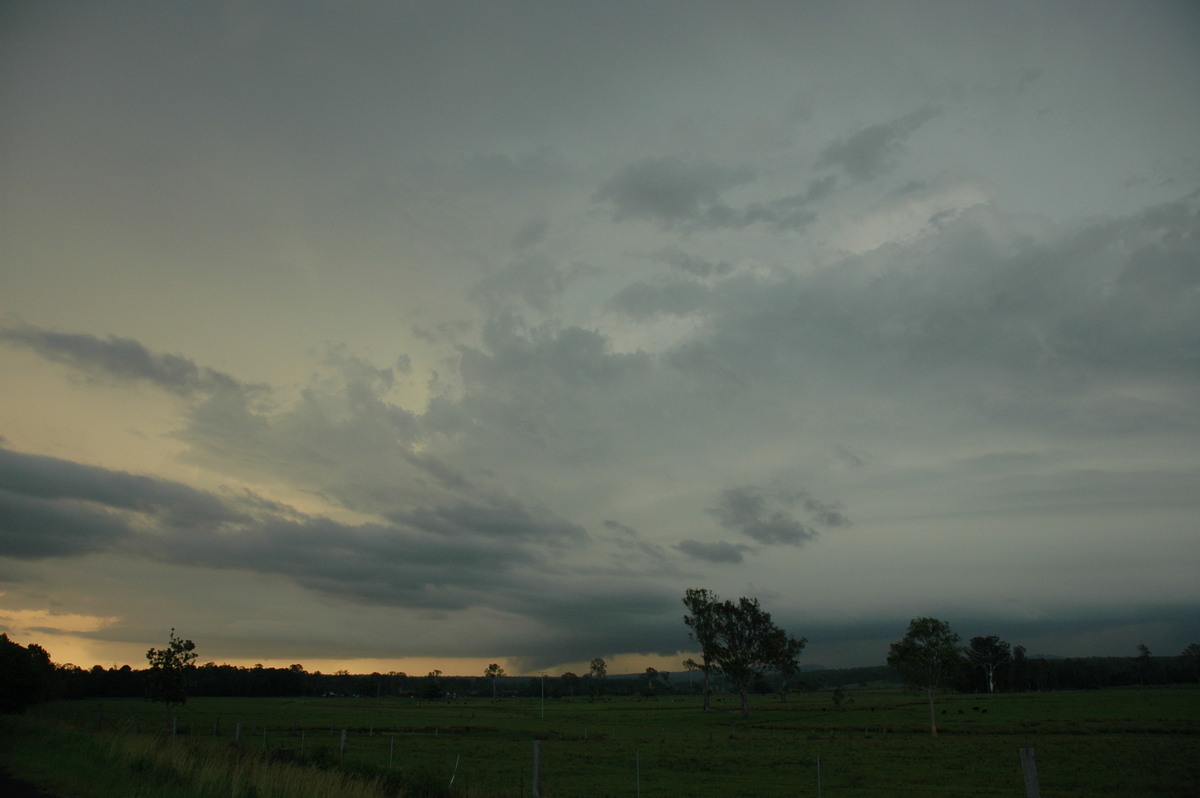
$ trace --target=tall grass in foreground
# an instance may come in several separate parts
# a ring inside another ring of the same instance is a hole
[[[278,761],[267,754],[231,744],[196,745],[162,736],[132,734],[124,731],[87,732],[44,720],[4,718],[0,730],[6,763],[16,774],[70,794],[84,794],[98,798],[283,798],[395,798],[399,796],[435,796],[442,793],[419,772],[413,774],[357,772],[300,761]]]
[[[108,759],[122,769],[137,775],[143,786],[134,796],[163,796],[163,788],[177,787],[188,795],[203,796],[230,796],[234,798],[381,798],[394,795],[395,791],[385,791],[382,777],[366,778],[333,770],[325,770],[305,764],[273,761],[259,753],[229,746],[196,746],[139,736],[113,737],[108,748]]]

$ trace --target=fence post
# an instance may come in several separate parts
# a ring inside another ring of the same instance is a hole
[[[340,747],[340,759],[344,761],[346,745],[347,741],[347,732],[346,728],[341,730]]]
[[[820,756],[818,755],[816,759],[817,794],[817,798],[822,798],[821,769]]]
[[[240,736],[241,724],[240,722],[235,725],[235,742],[240,741]]]
[[[1040,798],[1040,788],[1037,773],[1035,754],[1035,748],[1020,748],[1020,755],[1026,790],[1026,794],[1027,798]]]
[[[541,798],[541,769],[540,746],[540,741],[534,739],[533,748],[533,767],[532,790],[532,798]]]

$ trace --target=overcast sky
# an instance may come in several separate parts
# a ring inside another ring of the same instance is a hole
[[[512,673],[558,672],[601,655],[611,670],[678,669],[689,648],[680,597],[688,586],[757,597],[787,631],[809,638],[805,664],[879,665],[912,616],[936,615],[965,637],[997,634],[1035,655],[1176,654],[1200,635],[1200,11],[1193,2],[371,2],[13,2],[0,14],[0,632],[45,646],[57,662],[140,665],[171,627],[196,642],[201,661],[473,674],[498,661]]]

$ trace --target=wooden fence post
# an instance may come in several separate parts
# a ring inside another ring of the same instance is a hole
[[[533,767],[532,790],[532,798],[541,798],[541,769],[540,746],[540,741],[534,739],[533,750]]]
[[[1037,773],[1035,754],[1034,748],[1020,748],[1020,755],[1026,790],[1027,798],[1040,798],[1040,788]]]
[[[340,747],[340,759],[344,761],[346,745],[347,741],[347,732],[346,728],[341,730]]]

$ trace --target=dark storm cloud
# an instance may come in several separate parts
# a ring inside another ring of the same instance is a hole
[[[836,177],[830,176],[813,181],[804,192],[782,198],[753,202],[739,208],[728,205],[722,198],[723,192],[752,182],[755,174],[747,168],[732,168],[713,163],[669,156],[644,159],[632,164],[602,185],[592,198],[597,202],[607,202],[613,206],[613,221],[644,220],[655,222],[665,229],[741,229],[757,224],[778,230],[802,230],[816,220],[817,214],[807,206],[830,194],[836,184]]]
[[[721,201],[721,192],[751,182],[755,176],[749,169],[728,167],[709,162],[670,156],[643,159],[628,166],[620,173],[607,181],[596,194],[594,200],[612,203],[614,221],[645,219],[669,228],[677,226],[726,227],[734,212]]]
[[[812,523],[830,527],[849,526],[849,520],[841,511],[840,505],[815,499],[803,491],[767,490],[750,485],[729,488],[722,492],[718,505],[708,510],[719,519],[722,527],[742,534],[764,544],[800,545],[819,536]],[[794,516],[793,508],[801,508],[809,513],[811,523],[807,523]],[[694,555],[700,550],[693,546],[684,552]]]
[[[91,374],[99,374],[116,380],[143,380],[178,395],[244,390],[248,387],[225,373],[197,365],[190,359],[177,355],[152,352],[135,340],[110,336],[105,340],[89,334],[59,333],[28,326],[0,329],[0,341],[29,348],[47,359],[71,365]]]
[[[779,544],[800,545],[819,536],[818,532],[812,527],[797,519],[784,508],[770,509],[768,497],[759,489],[752,486],[743,486],[727,489],[722,493],[719,504],[708,511],[719,518],[721,526],[768,545]]]
[[[46,457],[0,450],[0,558],[41,559],[111,551],[189,567],[236,568],[282,576],[315,591],[379,604],[460,609],[482,603],[485,590],[516,582],[517,572],[535,565],[548,573],[554,570],[545,553],[577,545],[587,536],[584,530],[543,510],[524,507],[512,500],[496,500],[485,505],[457,504],[394,512],[391,524],[344,524],[319,516],[307,516],[281,504],[246,493],[228,495],[225,499],[175,483]],[[520,579],[527,590],[535,590],[540,580],[524,574]]]
[[[89,505],[70,501],[42,499],[0,489],[0,556],[18,559],[37,559],[78,555],[107,550],[129,535],[130,531],[126,522],[121,518]]]
[[[734,544],[723,541],[709,543],[688,539],[680,542],[674,548],[691,558],[716,564],[725,563],[737,564],[743,562],[745,553],[753,550],[751,546]]]
[[[663,314],[679,316],[688,315],[701,306],[709,295],[709,289],[698,281],[676,279],[656,283],[644,282],[635,282],[624,287],[608,301],[607,308],[637,321],[644,321]]]
[[[50,457],[0,450],[0,485],[5,493],[51,502],[60,501],[153,515],[168,526],[214,526],[241,520],[244,516],[229,508],[216,497],[180,484],[122,472],[117,472]]]
[[[504,540],[514,543],[534,540],[544,543],[562,545],[579,542],[587,536],[583,527],[565,521],[542,509],[526,507],[511,499],[498,498],[485,503],[465,502],[393,512],[388,515],[390,520],[448,539],[477,538]]]
[[[610,539],[616,543],[619,551],[615,558],[623,568],[637,568],[645,563],[660,568],[667,565],[667,556],[662,547],[647,541],[633,528],[613,520],[605,520],[603,524],[606,530],[615,533]]]
[[[822,152],[817,165],[841,167],[854,180],[864,181],[877,177],[891,169],[893,159],[910,135],[940,112],[937,108],[924,106],[891,122],[873,125],[860,130],[827,146]]]
[[[1192,195],[1124,217],[1100,220],[1077,229],[1010,238],[995,233],[1017,222],[987,205],[975,205],[945,217],[910,245],[891,245],[846,258],[833,268],[802,275],[783,272],[729,279],[712,288],[703,331],[667,354],[668,361],[686,375],[731,387],[770,384],[804,391],[819,374],[870,391],[920,390],[918,382],[936,376],[943,391],[975,396],[986,385],[994,386],[980,411],[1006,415],[1006,424],[1068,424],[1081,431],[1091,426],[1118,423],[1143,429],[1168,428],[1183,421],[1171,404],[1091,403],[1083,414],[1072,404],[1081,396],[1116,385],[1122,374],[1173,375],[1162,389],[1184,388],[1178,378],[1197,373],[1200,330],[1200,195]]]
[[[231,534],[213,534],[168,540],[156,553],[159,558],[172,562],[213,568],[239,568],[283,576],[310,590],[380,605],[445,609],[463,609],[481,604],[484,592],[512,582],[514,569],[538,562],[531,550],[513,541],[489,540],[483,535],[447,536],[408,526],[375,524],[345,525],[320,516],[295,521],[270,517]]]
[[[654,258],[697,277],[722,276],[726,275],[733,269],[732,264],[726,261],[713,262],[701,257],[687,253],[676,247],[661,249],[654,254]]]

